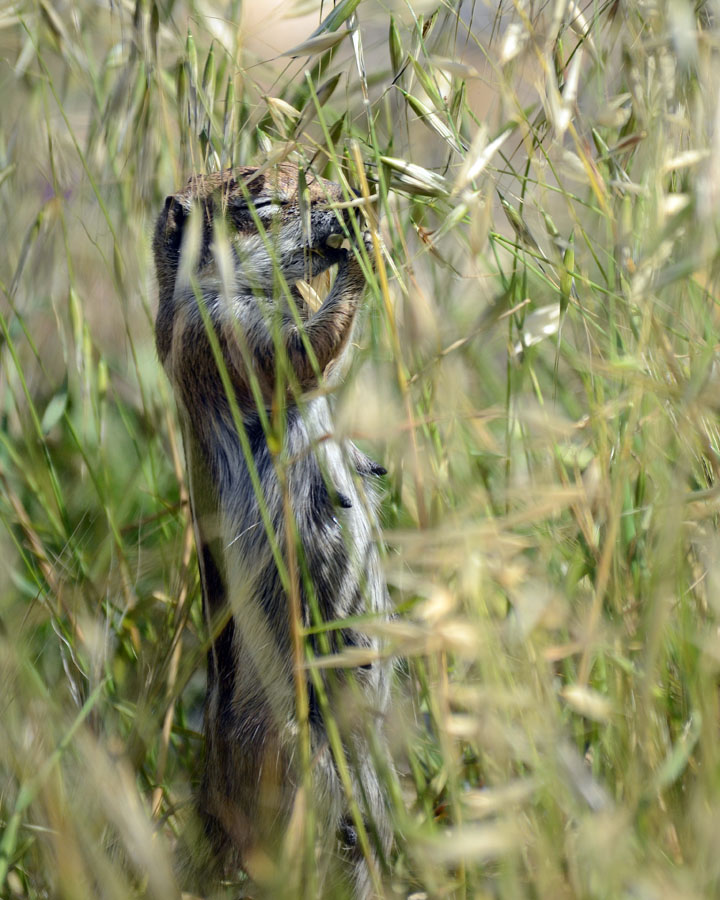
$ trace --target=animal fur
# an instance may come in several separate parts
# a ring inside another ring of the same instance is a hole
[[[303,626],[368,614],[387,615],[388,599],[375,538],[374,477],[385,472],[350,443],[334,440],[330,403],[317,387],[329,382],[347,348],[366,282],[355,251],[337,248],[340,236],[356,240],[350,211],[331,208],[344,199],[340,186],[308,175],[301,195],[298,167],[282,165],[264,172],[245,167],[191,178],[186,188],[168,198],[156,226],[153,246],[160,294],[155,336],[159,355],[174,389],[181,421],[206,619],[215,636],[209,653],[205,715],[206,754],[198,807],[216,874],[228,876],[241,867],[250,872],[260,859],[279,860],[300,777],[297,761],[298,736],[287,584],[280,575],[287,562],[287,497],[297,535],[298,571],[288,575],[298,581]],[[366,738],[368,723],[379,736],[388,699],[389,675],[386,663],[376,661],[323,680],[332,713],[338,719],[352,776],[352,788],[370,837],[374,865],[387,854],[391,838],[384,801]],[[373,895],[370,874],[330,747],[318,693],[307,679],[314,804],[319,823],[318,876],[326,896],[364,898]],[[317,275],[336,263],[338,272],[328,296],[314,315],[307,309],[295,285],[299,279]],[[332,649],[375,646],[375,640],[353,626],[333,634]],[[270,448],[266,428],[269,420],[281,440]],[[359,696],[364,708],[342,715]]]

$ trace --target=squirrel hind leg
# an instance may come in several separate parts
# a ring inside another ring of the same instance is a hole
[[[371,475],[378,476],[383,476],[387,474],[387,469],[383,466],[361,451],[355,445],[351,445],[351,458],[356,470],[360,476],[366,477]]]

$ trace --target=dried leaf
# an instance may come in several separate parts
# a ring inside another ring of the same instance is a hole
[[[453,192],[458,193],[481,174],[497,151],[505,142],[516,127],[514,123],[488,144],[487,140],[487,132],[484,126],[480,127],[456,180]]]
[[[518,846],[520,837],[517,826],[509,821],[498,821],[491,824],[464,826],[446,829],[437,839],[419,842],[417,847],[433,861],[440,864],[457,863],[466,860],[480,861],[496,859],[505,855]]]
[[[521,341],[514,346],[514,352],[519,355],[524,349],[537,344],[547,337],[558,332],[560,321],[560,306],[558,302],[538,308],[525,318]]]
[[[350,668],[356,668],[377,662],[381,657],[377,650],[372,648],[350,647],[340,652],[308,660],[305,665],[306,669]]]
[[[443,177],[425,168],[402,159],[382,156],[381,161],[398,175],[398,179],[404,188],[414,193],[423,194],[430,196],[444,196],[450,193],[448,184]]]
[[[468,791],[462,798],[463,803],[471,816],[482,818],[499,813],[507,812],[509,807],[516,806],[530,799],[538,788],[538,783],[535,779],[530,778],[523,780],[516,780],[500,786]]]
[[[389,46],[392,70],[395,76],[399,73],[404,61],[404,55],[394,17],[391,15],[389,30]]]
[[[466,148],[458,142],[450,128],[442,121],[438,115],[418,99],[401,89],[403,95],[410,106],[424,124],[447,142],[456,152],[460,153]]]
[[[664,173],[683,168],[691,167],[710,157],[710,151],[706,149],[704,150],[688,150],[677,155],[666,161],[661,168]]]
[[[449,58],[437,56],[432,56],[431,61],[435,66],[447,72],[451,75],[464,79],[480,78],[481,74],[474,66]]]
[[[573,684],[567,686],[560,691],[560,695],[570,708],[575,712],[593,721],[604,722],[608,721],[612,713],[612,706],[608,698],[591,689],[579,684]]]
[[[503,42],[500,55],[500,59],[501,65],[504,65],[513,59],[521,52],[529,37],[529,31],[519,22],[513,22],[508,25]]]
[[[354,12],[361,0],[342,0],[328,15],[320,24],[316,30],[310,36],[311,39],[317,36],[336,31]]]
[[[296,119],[300,117],[300,111],[284,100],[280,98],[266,96],[265,99],[268,105],[274,110],[289,118]]]
[[[311,56],[325,51],[337,45],[348,36],[350,32],[347,31],[323,33],[316,37],[312,37],[280,55],[295,58],[301,56]]]

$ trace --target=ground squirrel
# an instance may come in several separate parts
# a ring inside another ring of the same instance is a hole
[[[156,338],[159,355],[172,384],[180,414],[206,618],[214,638],[209,654],[205,716],[206,755],[198,808],[218,872],[225,875],[241,866],[253,874],[253,859],[277,859],[298,789],[298,734],[288,598],[287,498],[297,534],[295,572],[304,626],[370,614],[387,615],[388,597],[374,536],[376,530],[374,477],[385,471],[348,442],[335,440],[328,397],[321,391],[347,347],[366,281],[353,242],[369,241],[340,187],[285,164],[266,169],[240,168],[191,178],[186,188],[168,198],[157,223],[153,244],[159,289]],[[330,632],[313,647],[319,653],[357,646],[368,648],[367,660],[354,669],[325,677],[320,688],[307,678],[314,804],[318,820],[318,878],[323,896],[364,898],[372,895],[371,869],[389,852],[390,828],[367,737],[369,724],[380,744],[389,688],[388,664],[372,658],[377,643],[357,625]],[[367,860],[328,739],[323,713],[328,707],[339,722],[353,790],[372,849]],[[309,311],[296,283],[337,264],[336,280],[318,311]],[[350,238],[350,250],[340,247],[342,238]]]

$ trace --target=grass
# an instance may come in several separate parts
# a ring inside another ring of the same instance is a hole
[[[337,396],[337,425],[389,468],[383,511],[387,578],[399,617],[382,628],[398,661],[390,740],[397,776],[386,775],[398,846],[384,881],[388,896],[515,898],[715,897],[720,892],[718,695],[720,590],[718,376],[718,39],[711,7],[686,3],[529,6],[388,5],[354,1],[273,10],[180,3],[65,7],[43,0],[7,6],[0,14],[0,203],[5,224],[0,269],[0,554],[0,897],[170,897],[172,853],[202,749],[200,729],[206,643],[174,405],[152,343],[155,289],[148,240],[163,199],[193,172],[287,156],[335,178],[344,170],[358,183],[360,157],[382,213],[382,251],[388,276],[372,279],[356,363]]]

